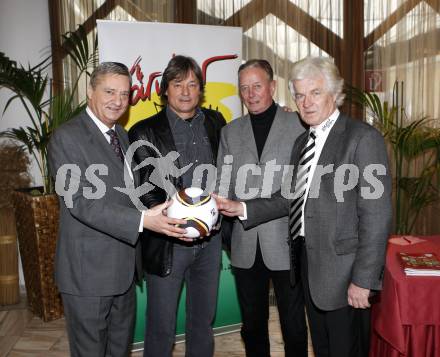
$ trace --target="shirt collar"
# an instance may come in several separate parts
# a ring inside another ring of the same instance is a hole
[[[338,109],[334,109],[336,110],[324,121],[320,124],[315,127],[311,128],[316,134],[318,136],[324,134],[328,135],[329,132],[331,128],[332,128],[340,113]]]
[[[107,131],[111,129],[115,130],[115,126],[114,124],[112,128],[109,128],[103,123],[97,117],[88,106],[86,109],[86,111],[87,113],[103,134],[107,134]]]
[[[166,113],[167,117],[169,120],[171,127],[174,127],[179,124],[189,123],[189,121],[181,119],[178,115],[178,114],[173,111],[168,104],[166,108]],[[202,114],[202,110],[198,107],[197,107],[194,115],[191,122],[193,123],[200,118],[203,118]]]

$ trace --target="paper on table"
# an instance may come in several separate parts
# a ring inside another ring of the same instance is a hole
[[[440,276],[440,272],[436,271],[424,270],[417,270],[405,269],[404,271],[407,276]]]
[[[389,239],[389,241],[390,243],[403,246],[410,245],[418,243],[425,242],[426,240],[413,236],[399,236],[401,237],[396,237]]]
[[[402,266],[406,275],[415,276],[440,276],[440,261],[435,253],[409,253],[401,252],[397,254],[400,260]]]

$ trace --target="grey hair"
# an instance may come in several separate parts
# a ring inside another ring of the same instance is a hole
[[[336,96],[335,102],[337,107],[339,107],[343,104],[345,96],[343,92],[344,80],[340,75],[339,71],[335,64],[328,58],[322,57],[307,57],[295,63],[292,68],[289,80],[289,89],[292,95],[295,96],[295,90],[293,84],[294,80],[302,80],[308,78],[315,78],[321,76],[325,78],[327,90]]]
[[[129,78],[131,88],[131,76],[129,70],[127,66],[121,63],[117,62],[102,62],[94,69],[91,75],[90,81],[90,85],[94,90],[99,81],[100,77],[101,77],[107,74],[112,74],[125,76]]]

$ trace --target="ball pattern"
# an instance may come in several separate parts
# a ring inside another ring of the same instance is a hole
[[[187,224],[180,226],[186,229],[185,237],[192,238],[197,238],[206,236],[211,230],[213,226],[217,221],[218,217],[218,210],[215,200],[209,195],[203,195],[203,189],[191,187],[182,190],[174,194],[172,198],[173,203],[171,205],[167,210],[167,216],[174,218],[179,218],[187,220]]]

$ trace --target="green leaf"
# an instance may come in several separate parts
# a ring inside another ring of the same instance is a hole
[[[67,53],[74,62],[81,73],[87,70],[88,67],[93,65],[94,66],[97,62],[97,39],[95,39],[93,48],[89,50],[89,44],[86,31],[84,27],[81,24],[76,31],[72,32],[68,32],[62,36],[63,42],[61,46]]]
[[[47,177],[47,146],[51,135],[54,130],[68,120],[79,114],[86,107],[84,102],[76,104],[75,99],[78,82],[82,73],[88,73],[88,69],[97,63],[97,42],[90,48],[85,29],[81,25],[76,32],[69,32],[63,36],[63,48],[76,66],[78,75],[71,85],[63,90],[59,95],[54,95],[51,89],[51,82],[46,71],[51,62],[49,57],[45,58],[35,66],[28,65],[24,66],[11,59],[0,51],[0,89],[7,88],[13,92],[7,100],[3,113],[7,110],[11,103],[18,100],[22,105],[32,125],[25,127],[13,128],[0,132],[0,136],[10,138],[22,143],[22,147],[27,149],[35,158],[40,168],[42,177]],[[51,187],[45,187],[45,192],[51,192]]]
[[[382,102],[376,93],[368,93],[356,88],[349,88],[350,95],[346,97],[363,106],[368,114],[373,118],[374,124],[381,132],[391,147],[393,155],[391,159],[394,169],[395,195],[395,228],[398,233],[410,233],[413,228],[422,209],[440,199],[439,193],[440,173],[440,133],[438,119],[430,119],[424,116],[414,119],[407,118],[404,107],[392,105],[385,101]]]

